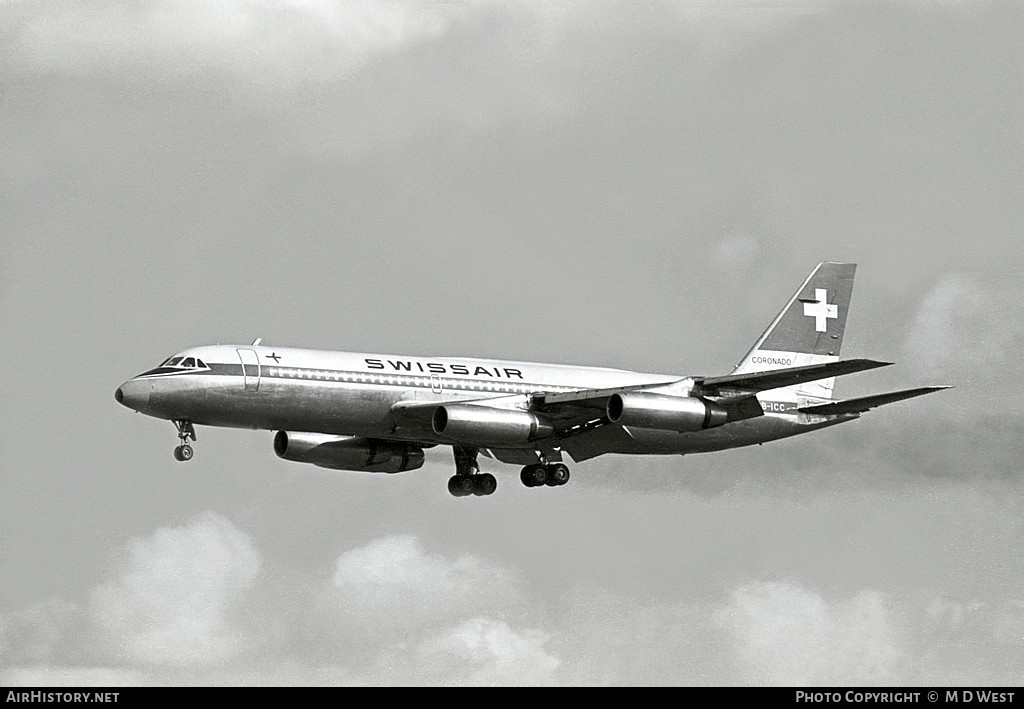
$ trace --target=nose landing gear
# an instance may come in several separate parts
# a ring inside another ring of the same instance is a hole
[[[188,444],[188,440],[196,441],[197,438],[193,424],[189,421],[185,420],[174,420],[173,422],[178,432],[178,437],[181,442],[174,450],[174,456],[176,460],[183,462],[191,460],[194,454],[192,446]]]

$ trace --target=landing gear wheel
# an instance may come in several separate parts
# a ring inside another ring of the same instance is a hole
[[[479,465],[477,461],[478,452],[477,448],[464,448],[460,446],[453,446],[453,450],[455,462],[455,475],[448,480],[448,490],[453,496],[462,497],[470,495],[484,496],[492,494],[497,487],[497,483],[493,475],[479,473]]]
[[[194,454],[192,447],[188,443],[189,440],[195,441],[197,439],[194,427],[192,423],[186,420],[174,420],[173,422],[178,432],[178,437],[181,444],[174,449],[174,455],[175,459],[182,462],[191,460]]]
[[[548,472],[546,485],[554,487],[561,486],[567,483],[570,477],[570,472],[567,466],[561,463],[557,463],[548,467]]]
[[[473,494],[477,496],[485,496],[493,494],[496,490],[497,486],[496,478],[491,474],[486,473],[472,476],[473,488]]]
[[[521,482],[528,487],[537,487],[546,484],[548,479],[548,473],[545,466],[538,464],[533,464],[523,468],[521,472]]]
[[[473,476],[465,475],[453,475],[448,482],[448,490],[453,496],[462,497],[470,495],[474,493],[475,488]]]
[[[525,466],[521,471],[520,478],[523,485],[527,487],[533,487],[534,485],[531,479],[530,472],[532,466]]]

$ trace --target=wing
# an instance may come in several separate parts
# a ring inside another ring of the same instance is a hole
[[[585,389],[566,392],[537,392],[530,394],[445,402],[402,401],[391,407],[396,430],[403,429],[410,436],[431,432],[431,417],[438,406],[444,403],[454,403],[496,408],[528,410],[541,416],[553,426],[556,437],[563,439],[580,435],[611,425],[605,414],[609,397],[619,393],[667,388],[687,380],[681,379],[674,381],[660,381],[603,389]],[[714,398],[718,404],[731,410],[731,419],[749,418],[763,414],[754,396],[758,392],[885,366],[891,364],[865,359],[853,359],[814,365],[715,377],[697,377],[692,380],[694,391],[687,394]]]
[[[403,401],[391,406],[395,432],[411,438],[434,438],[431,419],[438,406],[452,404],[530,411],[551,424],[556,439],[577,461],[612,451],[627,448],[632,438],[627,428],[610,422],[606,414],[609,398],[619,393],[657,390],[669,394],[674,385],[684,385],[685,389],[680,395],[706,397],[727,411],[730,421],[762,416],[763,411],[755,396],[758,392],[886,366],[890,363],[864,359],[854,359],[827,363],[744,374],[661,381],[604,389],[584,389],[566,392],[536,392],[532,394],[431,402]],[[930,392],[937,387],[801,408],[803,412],[824,414],[852,412]]]
[[[714,377],[700,377],[693,379],[695,390],[691,395],[707,396],[719,398],[718,403],[727,406],[738,406],[748,403],[757,392],[800,384],[806,382],[863,371],[891,365],[891,363],[864,359],[852,359],[813,365],[773,370],[762,372]],[[604,416],[609,397],[617,393],[646,390],[669,386],[673,383],[659,382],[615,388],[582,390],[558,393],[537,393],[530,396],[530,410],[543,414],[549,418],[574,425],[591,418]],[[737,416],[744,419],[751,416],[748,410]]]
[[[898,391],[828,403],[802,407],[798,408],[799,412],[823,415],[832,415],[862,413],[879,406],[916,397],[950,388],[952,386],[931,386]]]
[[[791,386],[817,380],[854,373],[891,365],[893,363],[862,359],[852,359],[806,366],[778,369],[761,372],[737,374],[714,377],[696,378],[696,382],[702,394],[712,396],[721,396],[733,392],[755,392]]]

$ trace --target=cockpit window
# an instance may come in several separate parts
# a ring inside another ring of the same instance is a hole
[[[193,357],[174,356],[164,361],[160,366],[162,368],[191,368],[210,369],[208,365],[199,358]]]

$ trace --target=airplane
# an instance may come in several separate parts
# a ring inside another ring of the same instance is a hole
[[[845,423],[878,406],[942,390],[949,386],[927,386],[844,400],[832,398],[835,377],[887,366],[890,362],[839,358],[856,270],[854,263],[821,262],[810,274],[730,374],[715,376],[640,373],[617,369],[459,357],[386,355],[263,346],[259,338],[250,345],[216,345],[187,348],[119,386],[115,400],[132,410],[175,423],[180,443],[173,451],[177,461],[192,460],[196,425],[274,430],[273,449],[280,458],[331,469],[391,474],[414,470],[423,466],[427,447],[452,446],[456,471],[447,483],[453,496],[489,496],[498,488],[494,474],[480,471],[479,454],[507,464],[523,465],[519,477],[526,487],[562,487],[571,476],[564,457],[579,463],[605,454],[682,455],[760,444]]]

